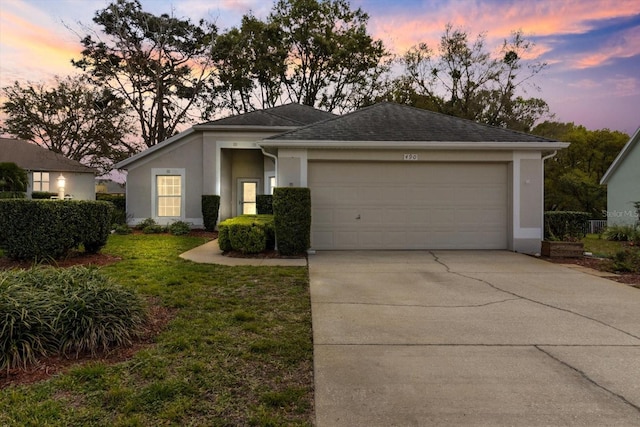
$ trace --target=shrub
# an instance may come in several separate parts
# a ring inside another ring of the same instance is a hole
[[[126,198],[124,195],[110,194],[100,193],[96,193],[96,200],[109,202],[113,204],[114,208],[112,212],[110,224],[112,225],[123,224],[127,224],[126,205]]]
[[[106,243],[110,232],[109,220],[112,207],[108,202],[92,201],[23,200],[15,199],[11,200],[0,200],[0,239],[6,251],[6,255],[15,259],[30,259],[34,260],[51,258],[56,259],[63,257],[72,249],[83,245],[86,251],[91,253],[99,251]]]
[[[191,230],[190,224],[186,222],[182,221],[176,221],[172,223],[167,227],[170,234],[175,235],[184,235],[188,234]]]
[[[119,224],[114,227],[114,233],[120,235],[124,235],[131,234],[132,232],[131,228],[125,224]]]
[[[154,225],[148,225],[143,228],[142,231],[145,234],[157,234],[162,233],[166,230],[163,226],[156,224],[152,224]]]
[[[636,248],[627,248],[617,252],[613,257],[613,270],[616,271],[623,272],[640,273],[640,249]]]
[[[310,190],[307,188],[293,187],[279,187],[274,189],[273,202],[273,208],[275,220],[275,230],[278,249],[281,254],[286,255],[296,255],[305,252],[310,246],[311,208],[311,203]]]
[[[256,195],[256,208],[258,214],[273,214],[273,195]]]
[[[156,221],[152,218],[146,218],[136,225],[135,228],[139,230],[144,230],[146,227],[153,226],[157,225]]]
[[[626,225],[615,225],[606,228],[604,235],[607,240],[614,241],[629,241],[640,242],[640,227],[637,228],[632,226]]]
[[[578,240],[586,236],[587,225],[591,214],[584,212],[560,211],[548,211],[544,213],[545,239],[552,240]]]
[[[35,362],[41,356],[61,352],[67,354],[104,350],[113,345],[129,345],[138,334],[147,317],[143,302],[138,295],[115,284],[94,268],[74,267],[68,269],[34,268],[30,270],[16,270],[0,271],[0,312],[4,315],[0,332],[0,370]]]
[[[219,224],[219,229],[218,242],[221,250],[225,252],[232,250],[236,250],[245,253],[259,253],[269,249],[273,249],[275,243],[274,220],[273,215],[243,215],[238,217],[227,219]]]
[[[57,197],[58,195],[57,193],[49,192],[36,191],[32,192],[31,197],[34,200],[39,200],[43,199],[47,200],[52,198],[50,197]]]
[[[12,162],[0,162],[0,192],[23,193],[27,191],[28,183],[29,182],[27,172],[16,164]]]
[[[202,209],[203,220],[204,226],[207,231],[214,231],[218,218],[219,213],[220,197],[219,195],[202,195],[201,201]]]
[[[0,191],[0,199],[22,199],[26,198],[26,193],[21,192],[5,191]]]

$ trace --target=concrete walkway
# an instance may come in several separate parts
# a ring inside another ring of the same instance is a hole
[[[216,239],[205,244],[192,249],[180,255],[181,258],[198,263],[204,263],[215,264],[231,266],[307,266],[307,258],[235,258],[223,256]]]
[[[495,251],[442,251],[382,252],[320,252],[309,257],[314,343],[316,409],[317,427],[362,426],[452,426],[471,425],[494,426],[640,426],[640,290],[524,255]]]

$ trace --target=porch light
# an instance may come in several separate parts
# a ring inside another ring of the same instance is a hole
[[[64,200],[65,194],[65,187],[66,181],[65,177],[61,174],[60,175],[57,179],[58,191],[58,199],[63,200]]]

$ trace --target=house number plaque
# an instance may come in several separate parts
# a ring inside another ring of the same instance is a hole
[[[404,154],[403,156],[403,160],[406,161],[417,161],[418,159],[418,154]]]

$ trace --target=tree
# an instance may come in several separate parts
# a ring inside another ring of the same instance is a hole
[[[28,185],[28,179],[27,172],[14,163],[10,162],[0,162],[0,193],[4,192],[15,193],[23,193],[27,191]]]
[[[97,88],[88,84],[83,77],[56,78],[51,88],[42,83],[27,83],[23,85],[17,82],[1,90],[6,100],[1,108],[7,115],[2,131],[24,140],[32,141],[66,157],[106,172],[110,170],[114,163],[136,153],[140,147],[126,139],[132,130],[125,103],[106,88]]]
[[[221,70],[219,89],[224,95],[229,107],[236,111],[249,111],[259,107],[267,107],[284,102],[295,102],[328,110],[341,112],[353,110],[369,102],[380,88],[381,76],[389,69],[388,54],[380,40],[374,40],[367,32],[368,15],[360,9],[352,10],[347,0],[278,0],[267,20],[263,22],[250,15],[244,17],[241,27],[218,37],[215,56]]]
[[[606,208],[606,187],[599,184],[602,177],[629,138],[625,133],[603,129],[592,131],[588,130],[583,126],[578,126],[573,123],[562,123],[546,121],[536,126],[532,131],[533,134],[572,143],[567,149],[559,151],[557,155],[545,162],[545,210],[568,210],[589,212],[595,217],[601,217],[603,212]]]
[[[409,49],[400,60],[405,72],[394,83],[386,98],[491,125],[529,132],[537,120],[549,114],[548,104],[540,98],[524,98],[526,86],[532,86],[531,79],[548,66],[542,62],[524,62],[523,58],[533,49],[533,43],[525,39],[521,31],[514,32],[510,39],[504,41],[496,58],[486,49],[485,42],[486,34],[481,34],[472,42],[467,33],[448,24],[436,52],[424,42]],[[525,64],[528,72],[523,73]]]
[[[71,63],[88,72],[93,82],[109,88],[125,100],[135,113],[142,139],[146,145],[150,147],[177,133],[179,125],[191,122],[195,117],[193,113],[203,107],[205,86],[213,74],[212,61],[210,53],[211,43],[216,31],[214,26],[201,20],[196,24],[165,14],[157,16],[143,11],[139,1],[116,0],[104,9],[97,12],[93,21],[102,28],[102,32],[88,35],[82,39],[82,59]]]

